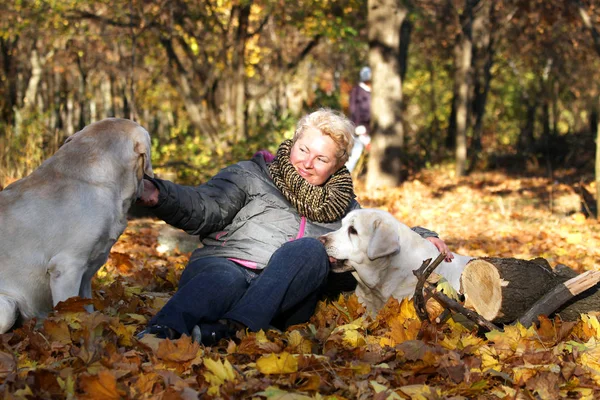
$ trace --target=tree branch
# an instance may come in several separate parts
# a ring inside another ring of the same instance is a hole
[[[548,316],[572,298],[596,285],[600,280],[600,271],[587,271],[557,286],[540,299],[522,316],[518,320],[523,326],[529,326],[537,319],[539,315],[544,315]]]

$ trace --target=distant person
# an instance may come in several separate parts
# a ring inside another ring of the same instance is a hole
[[[353,148],[350,156],[345,166],[352,172],[361,156],[365,148],[369,147],[371,139],[369,135],[370,122],[371,118],[371,81],[372,75],[370,67],[364,67],[360,70],[359,77],[359,82],[352,90],[350,94],[350,118],[355,125],[355,139]]]

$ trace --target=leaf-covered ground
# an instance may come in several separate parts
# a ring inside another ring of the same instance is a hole
[[[512,399],[599,398],[600,390],[600,322],[589,314],[572,323],[544,319],[538,328],[510,327],[482,335],[452,321],[439,325],[419,322],[411,302],[391,300],[375,319],[367,318],[354,296],[322,303],[309,324],[295,326],[284,332],[240,333],[237,339],[208,349],[187,339],[137,341],[134,336],[174,292],[188,254],[157,252],[159,222],[149,219],[131,221],[130,226],[113,249],[108,263],[94,280],[94,305],[98,311],[88,314],[82,310],[82,301],[73,300],[61,305],[46,321],[31,321],[15,331],[0,336],[0,392],[4,398],[163,398],[167,399],[207,397],[226,398],[308,399],[313,398],[350,399],[426,399],[449,398]],[[600,268],[600,224],[577,210],[580,198],[596,189],[582,182],[569,183],[568,170],[554,180],[543,178],[513,178],[500,173],[477,174],[457,182],[442,170],[427,171],[394,190],[367,193],[359,187],[359,199],[364,206],[387,209],[408,225],[419,225],[438,231],[454,251],[469,255],[525,258],[545,257],[552,266],[562,263],[580,271]]]

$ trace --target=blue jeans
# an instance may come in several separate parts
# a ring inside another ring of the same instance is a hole
[[[315,238],[302,238],[285,244],[275,251],[264,270],[253,271],[222,257],[210,257],[197,259],[190,263],[183,272],[177,292],[155,316],[149,324],[168,326],[181,334],[189,335],[194,326],[203,323],[226,319],[234,320],[243,324],[253,331],[267,328],[271,325],[283,328],[293,324],[306,322],[313,313],[325,286],[329,269],[329,261],[323,245]]]

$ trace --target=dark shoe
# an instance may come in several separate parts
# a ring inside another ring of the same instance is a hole
[[[136,339],[140,340],[143,337],[148,334],[153,335],[160,339],[175,339],[180,336],[177,332],[170,328],[166,326],[156,325],[150,325],[136,335]]]
[[[235,337],[237,330],[234,325],[226,322],[216,322],[212,323],[205,323],[194,326],[192,333],[192,339],[196,342],[201,343],[206,346],[210,346],[216,344],[222,339],[226,339]]]

